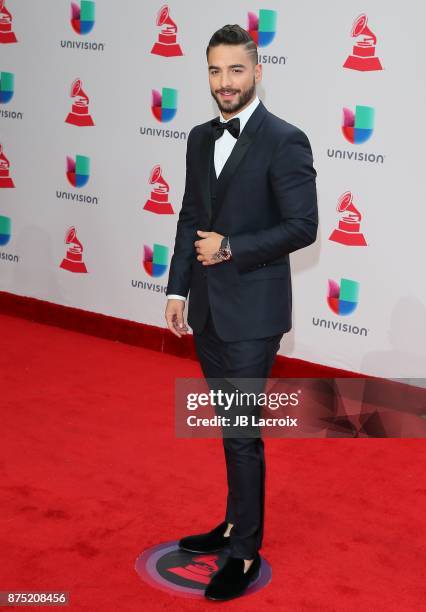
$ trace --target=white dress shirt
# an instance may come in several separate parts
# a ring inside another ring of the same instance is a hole
[[[226,162],[231,154],[237,140],[237,139],[232,136],[229,131],[225,129],[223,135],[215,141],[214,160],[216,175],[218,178]],[[243,110],[232,117],[233,118],[240,118],[240,135],[243,130],[247,122],[254,111],[257,107],[260,101],[257,95],[254,100]],[[187,299],[181,295],[168,294],[167,299],[179,299],[184,301]],[[221,112],[219,117],[221,122],[226,122],[227,120],[223,116]]]

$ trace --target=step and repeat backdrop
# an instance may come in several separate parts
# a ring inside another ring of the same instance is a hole
[[[176,0],[167,4],[153,0],[95,0],[0,0],[0,290],[164,327],[165,288],[184,187],[186,140],[191,127],[219,115],[209,89],[205,50],[211,34],[226,23],[239,23],[257,40],[264,75],[258,94],[270,111],[305,130],[311,141],[318,178],[320,228],[317,243],[291,256],[294,292],[294,328],[282,341],[281,353],[310,361],[384,377],[422,378],[426,361],[425,219],[425,128],[424,29],[426,9],[419,1],[366,0],[343,3],[337,0],[225,1]]]

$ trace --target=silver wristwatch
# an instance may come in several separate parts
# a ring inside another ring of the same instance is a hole
[[[226,261],[230,259],[231,259],[232,255],[230,246],[229,237],[224,237],[221,242],[221,246],[217,252],[213,255],[213,259],[221,261]]]

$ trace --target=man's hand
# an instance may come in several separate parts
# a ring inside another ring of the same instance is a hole
[[[188,329],[184,321],[184,315],[185,301],[176,299],[168,299],[165,313],[165,317],[169,330],[176,336],[180,338],[188,332]]]
[[[197,254],[197,260],[201,262],[204,265],[213,265],[221,262],[211,258],[220,249],[222,240],[225,237],[215,232],[209,232],[198,230],[197,233],[202,239],[194,242]]]

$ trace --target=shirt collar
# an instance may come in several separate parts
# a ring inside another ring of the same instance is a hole
[[[244,109],[239,113],[233,116],[232,118],[240,118],[240,133],[242,132],[247,122],[254,111],[260,102],[260,101],[257,95],[254,100],[250,104],[249,106]],[[226,122],[227,120],[223,118],[222,112],[220,115],[220,122]]]

